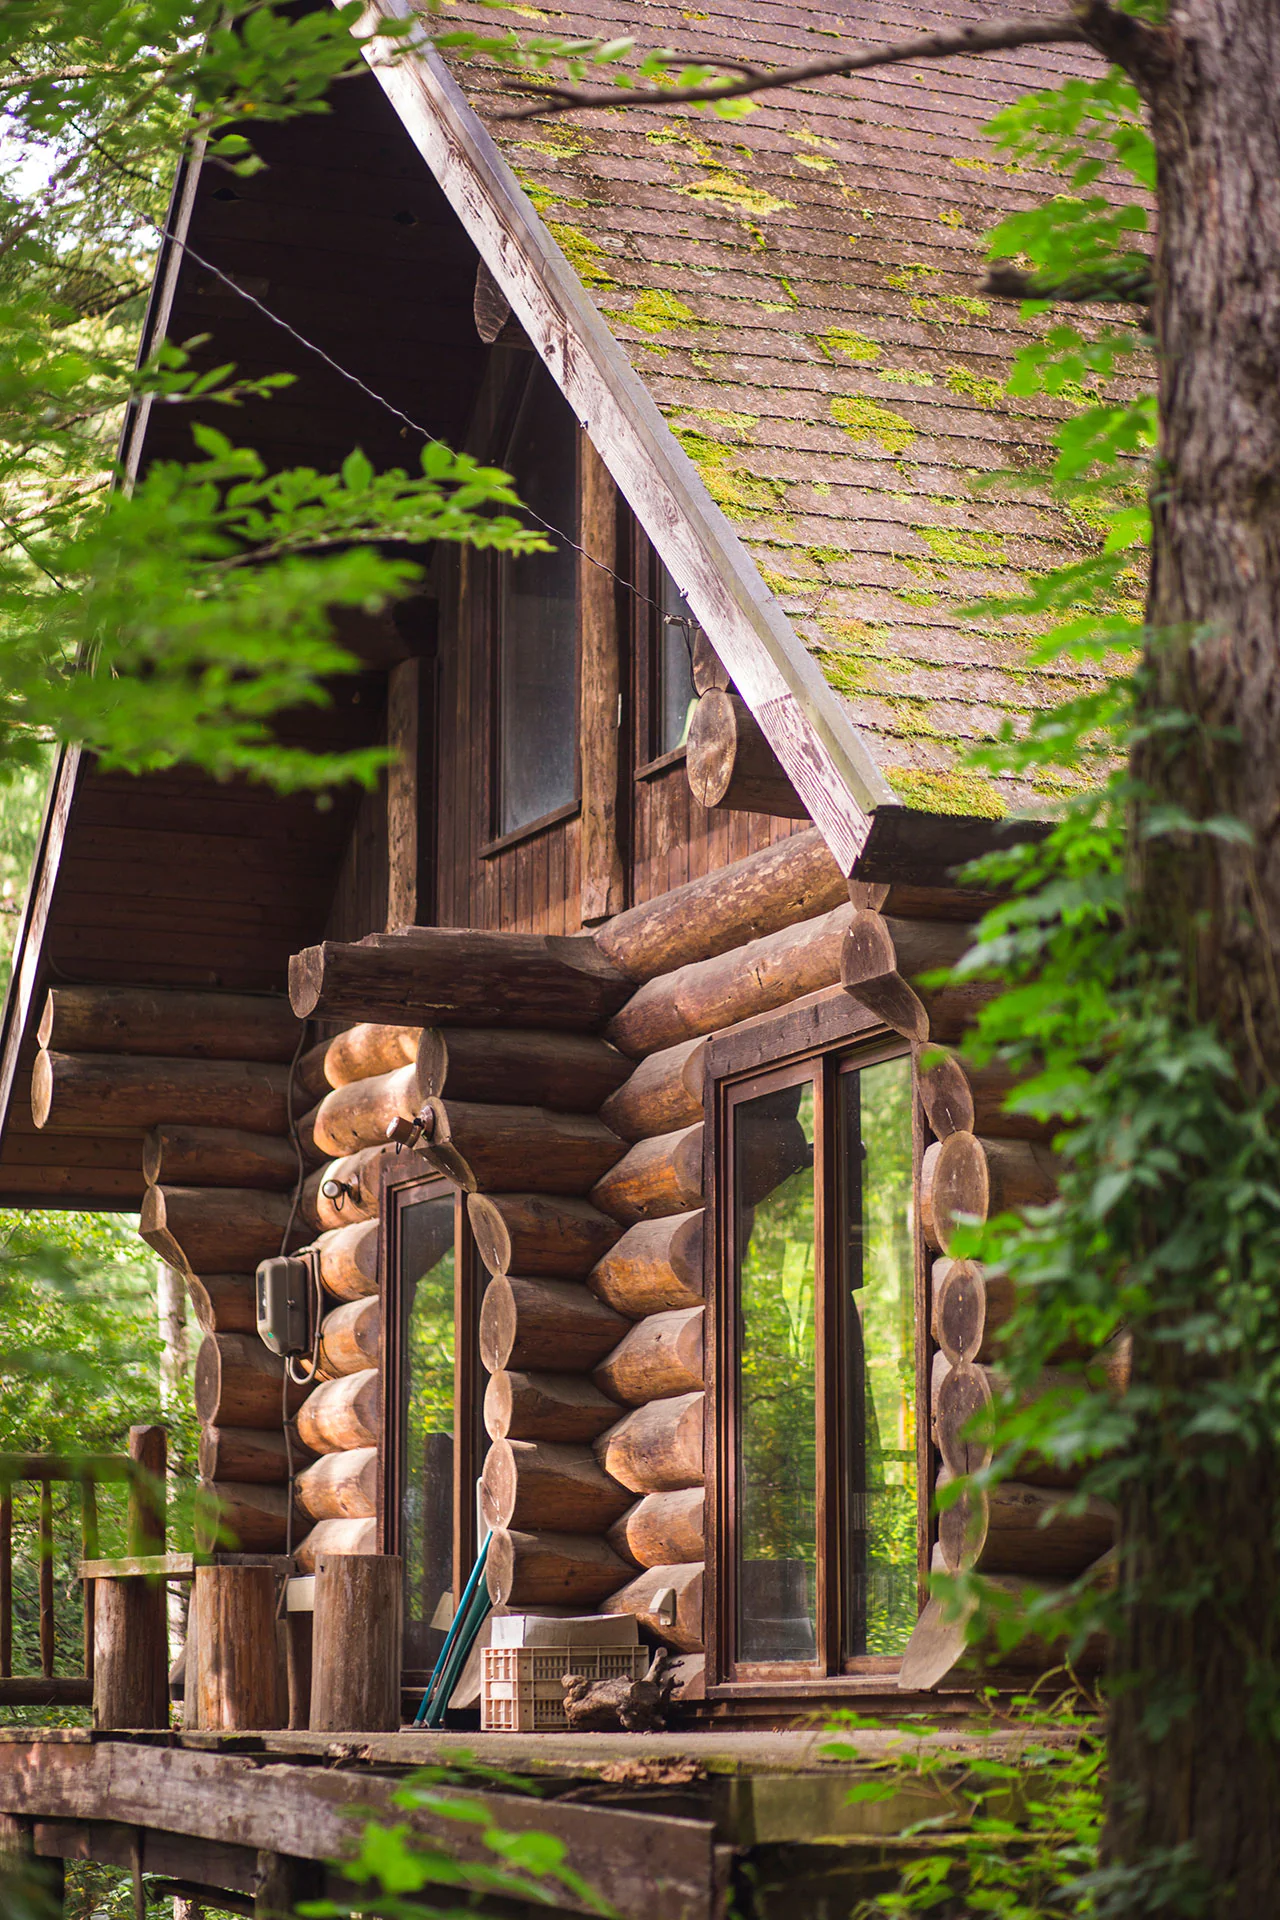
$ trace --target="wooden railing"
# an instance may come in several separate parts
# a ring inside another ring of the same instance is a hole
[[[147,1551],[164,1538],[163,1493],[166,1449],[163,1428],[137,1427],[130,1430],[128,1454],[90,1454],[75,1459],[46,1455],[0,1454],[0,1705],[87,1705],[92,1701],[95,1633],[95,1579],[83,1580],[83,1670],[73,1674],[56,1674],[54,1483],[62,1483],[79,1494],[81,1563],[99,1560],[98,1486],[108,1482],[128,1484],[128,1533],[131,1552]],[[39,1488],[35,1535],[40,1674],[14,1675],[14,1488],[32,1482]]]

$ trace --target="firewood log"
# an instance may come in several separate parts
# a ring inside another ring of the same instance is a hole
[[[139,1054],[287,1064],[293,1057],[300,1028],[283,996],[104,986],[53,987],[47,995],[38,1030],[39,1046],[60,1054]]]
[[[586,1376],[560,1373],[501,1370],[490,1376],[484,1397],[485,1428],[492,1438],[589,1443],[618,1420],[619,1405],[604,1395]]]
[[[469,1194],[467,1198],[468,1218],[481,1260],[491,1274],[516,1273],[526,1277],[585,1278],[622,1232],[617,1223],[586,1202],[540,1194]]]
[[[637,1142],[592,1189],[592,1203],[628,1226],[641,1219],[687,1212],[701,1203],[703,1182],[703,1124],[699,1122],[681,1130]]]
[[[589,1276],[590,1289],[617,1311],[634,1318],[700,1303],[703,1291],[703,1212],[699,1210],[639,1222],[630,1228],[600,1260]]]
[[[218,1332],[205,1335],[198,1349],[194,1373],[194,1406],[199,1421],[207,1426],[280,1429],[284,1405],[295,1415],[308,1389],[289,1383],[286,1400],[284,1389],[284,1362],[255,1337],[244,1334]],[[304,1444],[311,1444],[303,1434]]]
[[[522,1531],[603,1534],[631,1503],[631,1496],[601,1469],[589,1447],[550,1442],[500,1439],[493,1442],[485,1458],[481,1481],[481,1516],[485,1526]]]
[[[377,1512],[378,1450],[375,1445],[323,1455],[299,1474],[296,1484],[296,1502],[303,1513],[313,1520],[368,1518]]]
[[[700,1652],[704,1638],[703,1615],[703,1564],[686,1563],[648,1568],[600,1603],[600,1611],[611,1614],[634,1613],[641,1627],[664,1643],[682,1652]],[[675,1619],[673,1624],[660,1623],[657,1601],[666,1590],[675,1590]]]
[[[288,1500],[286,1487],[254,1483],[220,1482],[198,1488],[195,1510],[195,1536],[198,1551],[226,1551],[252,1553],[283,1553],[286,1542]]]
[[[597,1458],[610,1477],[637,1494],[671,1491],[703,1484],[703,1445],[704,1393],[692,1392],[675,1398],[660,1400],[635,1409],[593,1443]]]
[[[295,1564],[299,1575],[315,1574],[317,1557],[336,1554],[374,1554],[377,1546],[377,1522],[374,1518],[336,1519],[319,1520],[295,1546]]]
[[[188,1272],[184,1276],[195,1319],[202,1333],[223,1332],[257,1333],[254,1274],[209,1274],[198,1277]]]
[[[243,1128],[247,1131],[280,1135],[287,1133],[287,1067],[265,1063],[110,1054],[75,1054],[41,1051],[32,1065],[31,1108],[36,1128],[52,1131],[93,1132],[103,1128],[149,1128],[161,1122],[199,1126]]]
[[[165,1124],[152,1129],[143,1143],[143,1175],[148,1184],[170,1186],[262,1188],[290,1192],[298,1179],[298,1159],[292,1142],[286,1137],[251,1133],[235,1128],[218,1129]]]
[[[479,1321],[479,1343],[482,1362],[490,1374],[506,1368],[586,1372],[617,1344],[629,1324],[578,1283],[495,1275],[483,1293]]]
[[[326,1155],[339,1156],[384,1144],[391,1136],[389,1131],[397,1121],[411,1122],[417,1110],[416,1091],[416,1069],[408,1063],[389,1072],[342,1084],[330,1092],[318,1105],[314,1131],[315,1143]]]
[[[199,1474],[202,1480],[283,1485],[288,1479],[288,1454],[284,1434],[277,1429],[207,1426],[201,1430],[198,1447]],[[292,1460],[295,1473],[309,1464],[313,1457],[291,1427]]]
[[[361,1220],[376,1219],[379,1211],[381,1170],[384,1164],[393,1163],[397,1157],[395,1146],[371,1147],[327,1163],[310,1176],[304,1185],[298,1212],[309,1224],[324,1231],[332,1231]],[[326,1185],[338,1189],[336,1193],[325,1194]]]
[[[814,829],[798,834],[618,915],[596,930],[595,940],[606,957],[631,979],[642,982],[726,952],[800,922],[808,921],[845,903],[845,879],[819,831]]]
[[[604,1540],[589,1535],[499,1530],[492,1535],[486,1565],[486,1584],[493,1603],[513,1608],[567,1605],[574,1608],[591,1608],[603,1600],[626,1576],[628,1569]]]
[[[254,1269],[260,1260],[279,1253],[291,1212],[290,1196],[253,1189],[150,1186],[145,1190],[140,1217],[139,1234],[167,1263],[183,1271],[219,1273]],[[293,1241],[296,1246],[304,1232],[295,1222]]]
[[[326,1090],[337,1089],[368,1078],[380,1076],[414,1064],[421,1028],[414,1026],[361,1023],[348,1029],[329,1042],[324,1055]]]
[[[314,1244],[319,1262],[321,1279],[326,1290],[338,1300],[354,1300],[377,1293],[379,1222],[374,1219],[361,1221],[321,1234]]]
[[[562,936],[434,927],[396,930],[386,935],[372,934],[357,943],[326,942],[293,955],[290,964],[290,998],[298,1017],[341,1017],[363,1012],[428,1025],[535,1028],[594,1033],[626,999],[630,984],[607,961],[589,935]]]
[[[417,1053],[416,1103],[419,1108],[429,1098],[485,1104],[531,1105],[573,1113],[594,1113],[628,1076],[631,1063],[607,1042],[593,1036],[551,1031],[456,1028],[425,1028]]]
[[[971,1489],[939,1516],[938,1539],[948,1572],[972,1566],[982,1573],[1075,1578],[1115,1544],[1116,1521],[1114,1508],[1100,1500],[1010,1481],[996,1484],[984,1492]]]
[[[631,1141],[675,1131],[702,1119],[706,1038],[696,1037],[645,1057],[601,1109],[601,1120],[623,1139]]]
[[[585,1196],[625,1151],[624,1143],[593,1115],[559,1113],[541,1107],[447,1102],[431,1098],[423,1108],[424,1132],[420,1150],[431,1163],[466,1192],[542,1192],[574,1196]]]
[[[638,1057],[773,1009],[838,981],[844,940],[854,908],[847,903],[819,917],[793,925],[714,958],[694,962],[652,980],[640,988],[607,1028],[608,1037],[624,1052]]]
[[[697,1306],[647,1316],[631,1327],[617,1347],[594,1369],[593,1378],[601,1390],[627,1405],[638,1405],[699,1390],[703,1387],[703,1307]]]
[[[690,790],[702,808],[754,812],[797,819],[808,818],[808,808],[796,791],[749,706],[738,696],[725,690],[709,689],[696,703],[688,735],[686,769]]]
[[[700,1486],[670,1492],[649,1494],[638,1501],[609,1529],[607,1537],[614,1550],[640,1567],[650,1568],[674,1564],[700,1562],[705,1558],[704,1491]]]
[[[1054,1156],[1044,1147],[1025,1141],[984,1139],[971,1134],[956,1133],[927,1150],[921,1169],[921,1217],[931,1245],[947,1250],[963,1215],[982,1222],[999,1213],[1048,1204],[1057,1193],[1057,1168]]]
[[[381,1437],[381,1401],[379,1372],[375,1367],[360,1372],[341,1376],[317,1385],[300,1404],[296,1417],[297,1429],[305,1445],[317,1455],[379,1445]]]
[[[380,1297],[374,1296],[344,1303],[326,1315],[321,1322],[318,1370],[321,1378],[328,1379],[357,1372],[377,1364],[380,1351],[382,1318]]]

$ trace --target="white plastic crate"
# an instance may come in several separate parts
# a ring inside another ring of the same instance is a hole
[[[644,1677],[652,1657],[647,1649],[640,1646],[570,1646],[486,1647],[483,1652],[482,1685],[482,1730],[509,1732],[565,1730],[566,1724],[562,1679],[569,1672],[592,1681],[620,1678],[635,1679]]]

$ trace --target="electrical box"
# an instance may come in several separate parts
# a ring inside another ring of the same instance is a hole
[[[256,1269],[256,1320],[259,1337],[270,1350],[282,1357],[308,1353],[311,1346],[314,1287],[308,1261],[293,1257],[278,1257],[263,1260]]]

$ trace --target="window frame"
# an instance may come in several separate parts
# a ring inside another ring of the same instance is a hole
[[[649,780],[686,761],[688,743],[658,751],[661,708],[662,648],[665,627],[659,611],[663,565],[653,545],[633,514],[633,575],[638,591],[632,596],[633,614],[632,654],[633,666],[633,778],[637,781]]]
[[[403,1552],[402,1515],[405,1475],[402,1422],[407,1383],[402,1335],[401,1218],[408,1207],[426,1198],[451,1198],[454,1205],[454,1394],[453,1597],[457,1606],[479,1546],[475,1488],[487,1443],[481,1420],[484,1375],[479,1356],[479,1318],[481,1298],[487,1278],[470,1232],[464,1194],[418,1153],[404,1152],[382,1169],[379,1216],[379,1270],[382,1305],[382,1335],[380,1360],[381,1420],[377,1496],[378,1552],[398,1555]],[[401,1683],[412,1689],[427,1685],[430,1673],[404,1668]]]
[[[844,1655],[848,1601],[844,1578],[849,1548],[847,1503],[838,1497],[838,1466],[849,1425],[842,1391],[847,1309],[834,1251],[840,1244],[839,1082],[842,1074],[892,1058],[912,1057],[911,1047],[836,987],[708,1041],[705,1088],[706,1197],[709,1228],[704,1244],[707,1351],[705,1458],[707,1465],[706,1651],[708,1697],[729,1700],[751,1693],[837,1692],[880,1687],[900,1669],[900,1655]],[[817,1621],[817,1658],[811,1662],[747,1662],[736,1658],[740,1503],[737,1495],[740,1409],[738,1395],[740,1309],[736,1273],[733,1112],[759,1094],[811,1080],[814,1086]],[[927,1308],[926,1249],[917,1216],[914,1261],[918,1607],[927,1599],[932,1448],[927,1412],[932,1349]],[[925,1126],[917,1092],[912,1102],[912,1177],[918,1195]]]

